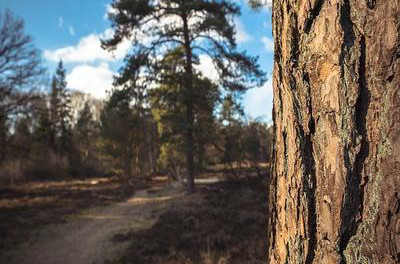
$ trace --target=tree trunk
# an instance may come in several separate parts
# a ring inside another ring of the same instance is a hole
[[[184,31],[183,33],[184,37],[184,44],[186,59],[185,72],[186,70],[185,79],[185,93],[186,115],[186,140],[185,144],[186,150],[187,176],[187,189],[188,193],[193,193],[195,190],[195,184],[194,180],[195,176],[194,165],[194,138],[193,131],[194,123],[193,100],[193,61],[192,57],[193,57],[191,45],[191,40],[189,34],[189,28],[187,19],[186,14],[182,14],[183,23]]]
[[[2,165],[6,158],[7,152],[7,132],[8,128],[6,122],[6,118],[1,108],[0,110],[0,165]]]
[[[127,142],[129,142],[126,147],[123,154],[124,170],[126,179],[132,179],[132,164],[134,155],[133,151],[135,151],[131,149],[133,145],[132,139],[131,139]]]
[[[269,229],[269,263],[400,263],[400,4],[399,0],[274,0],[273,15],[273,28],[275,39],[274,92],[274,118],[276,142],[270,195],[271,207]]]

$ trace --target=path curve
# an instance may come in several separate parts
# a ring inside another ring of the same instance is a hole
[[[45,228],[39,232],[36,238],[30,239],[13,252],[9,253],[7,263],[12,264],[54,264],[58,263],[69,264],[101,264],[113,259],[117,256],[128,246],[127,242],[112,243],[112,238],[117,234],[122,234],[131,231],[141,230],[149,228],[157,221],[159,216],[167,209],[173,205],[175,201],[180,201],[179,197],[183,196],[181,189],[173,188],[165,188],[163,189],[150,189],[137,192],[134,197],[124,202],[100,208],[96,208],[85,211],[78,215],[72,217],[64,224],[52,225]]]

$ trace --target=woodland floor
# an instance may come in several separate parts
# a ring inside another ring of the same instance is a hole
[[[150,183],[137,185],[136,191],[115,179],[93,179],[81,181],[66,181],[33,183],[0,190],[0,263],[34,263],[38,264],[59,263],[73,264],[112,263],[138,264],[143,263],[202,263],[206,264],[219,263],[263,263],[265,250],[265,215],[266,209],[265,186],[257,177],[244,177],[239,180],[229,180],[217,183],[215,176],[205,175],[198,182],[198,191],[191,195],[185,195],[181,188],[174,187],[159,178]]]

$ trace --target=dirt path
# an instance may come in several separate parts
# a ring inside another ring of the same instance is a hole
[[[54,225],[49,226],[37,233],[36,237],[30,239],[7,256],[7,263],[13,264],[14,263],[23,264],[27,263],[44,264],[54,264],[58,263],[69,264],[100,264],[112,259],[124,250],[129,245],[122,243],[113,243],[112,238],[118,234],[122,234],[132,231],[150,228],[158,219],[159,215],[169,208],[176,205],[182,201],[183,192],[178,189],[168,188],[161,189],[150,189],[137,192],[134,197],[124,202],[105,207],[92,209],[82,212],[78,215],[70,217],[66,224]]]

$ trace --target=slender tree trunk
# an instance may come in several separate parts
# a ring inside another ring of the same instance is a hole
[[[140,149],[141,151],[140,145],[138,145],[136,150],[135,157],[135,177],[139,177],[143,176],[143,171],[144,171],[143,167],[145,165],[141,163],[140,154]]]
[[[189,193],[193,193],[195,191],[194,176],[195,178],[194,165],[194,153],[193,149],[194,143],[193,129],[194,125],[193,100],[193,79],[192,50],[190,45],[191,41],[190,40],[188,23],[186,15],[183,15],[184,33],[184,37],[186,60],[186,64],[185,71],[186,69],[185,84],[185,92],[186,114],[186,151],[187,173],[187,188]]]
[[[132,149],[133,144],[132,142],[133,140],[131,139],[127,141],[130,143],[126,146],[126,147],[124,151],[124,158],[123,156],[124,163],[125,177],[129,180],[131,180],[133,175],[132,174],[132,164],[134,156],[134,153]]]
[[[125,157],[124,164],[125,162],[124,166],[125,170],[125,178],[130,180],[132,177],[132,169],[131,162],[132,162],[131,158],[127,157]]]
[[[1,108],[0,111],[0,166],[5,161],[7,150],[7,132],[8,128],[6,124],[6,118]]]
[[[203,166],[205,162],[204,163],[205,157],[205,146],[204,142],[200,142],[200,144],[198,146],[198,161],[197,171],[202,172],[203,172],[204,168],[204,166]]]
[[[276,142],[270,195],[271,206],[269,229],[269,263],[333,263],[400,263],[400,1],[395,0],[274,0],[273,15],[273,28],[275,40],[274,91],[274,118]]]
[[[156,147],[157,137],[157,131],[155,127],[154,126],[153,121],[150,122],[149,139],[149,148],[150,162],[151,174],[155,174],[157,169],[156,167],[157,159]]]

